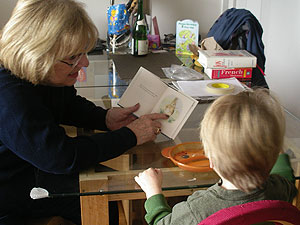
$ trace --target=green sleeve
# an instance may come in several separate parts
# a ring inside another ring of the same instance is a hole
[[[283,153],[284,154],[280,154],[276,162],[271,171],[271,174],[277,174],[283,177],[284,177],[290,181],[294,183],[295,182],[295,178],[293,173],[293,169],[292,168],[289,160],[289,156],[288,155]]]
[[[155,195],[146,200],[145,205],[146,213],[145,218],[146,222],[150,225],[156,225],[158,221],[167,215],[171,213],[171,209],[167,202],[165,197],[161,194],[156,194],[158,195]]]

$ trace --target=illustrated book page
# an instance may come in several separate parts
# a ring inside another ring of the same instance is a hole
[[[140,109],[134,113],[138,117],[146,114],[155,113],[164,113],[170,116],[167,120],[159,120],[162,124],[162,133],[170,138],[174,139],[198,103],[198,101],[180,91],[176,90],[169,86],[165,83],[158,77],[154,74],[142,67],[141,67],[125,91],[120,100],[118,104],[122,107],[129,107],[134,105],[140,102]]]

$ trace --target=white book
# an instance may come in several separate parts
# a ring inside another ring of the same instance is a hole
[[[219,69],[220,68],[224,69],[233,68],[247,68],[251,67],[252,68],[256,67],[257,62],[257,58],[256,57],[245,50],[198,50],[199,54],[198,62],[205,68]]]
[[[165,120],[160,120],[162,126],[161,133],[174,140],[177,135],[194,109],[198,103],[198,101],[184,93],[175,89],[171,87],[160,79],[159,77],[142,67],[140,68],[127,88],[123,94],[118,104],[119,106],[124,107],[129,107],[134,105],[140,102],[140,108],[134,114],[138,117],[146,114],[155,113],[164,113],[169,115],[169,119]]]

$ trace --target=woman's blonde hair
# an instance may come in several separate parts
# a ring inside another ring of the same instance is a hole
[[[58,61],[71,56],[90,51],[95,45],[98,35],[97,29],[85,11],[82,5],[74,0],[19,0],[8,22],[3,29],[0,35],[0,62],[3,67],[11,71],[11,73],[22,79],[28,80],[34,84],[42,83],[49,76],[54,73],[53,65]]]
[[[218,172],[238,188],[246,192],[261,187],[267,178],[279,154],[283,147],[285,128],[285,117],[281,105],[275,98],[270,95],[268,90],[262,89],[243,92],[236,95],[229,95],[218,98],[205,113],[204,118],[201,123],[200,132],[200,137],[203,143],[205,153],[209,158]]]

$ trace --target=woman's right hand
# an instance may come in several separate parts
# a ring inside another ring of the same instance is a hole
[[[146,142],[155,140],[156,136],[160,133],[161,125],[161,123],[156,120],[162,119],[166,119],[170,118],[165,114],[159,113],[155,113],[151,114],[143,115],[131,123],[127,125],[128,128],[132,130],[135,134],[137,139],[137,145],[140,145]]]

